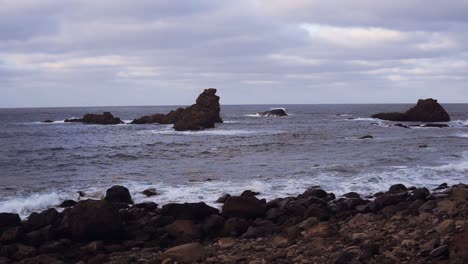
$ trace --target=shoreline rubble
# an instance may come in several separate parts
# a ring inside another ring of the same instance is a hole
[[[372,201],[354,192],[338,198],[316,186],[295,197],[278,198],[270,201],[257,199],[254,192],[226,197],[221,211],[203,203],[176,203],[160,206],[151,202],[134,204],[125,186],[110,187],[104,200],[88,200],[80,201],[61,212],[52,209],[32,214],[22,222],[18,215],[9,213],[0,213],[0,263],[166,263],[346,263],[468,263],[468,186],[463,184],[448,186],[442,184],[438,190],[431,192],[425,188],[407,187],[401,184],[395,184],[386,192],[377,193]]]

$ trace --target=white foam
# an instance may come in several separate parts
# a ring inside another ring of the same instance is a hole
[[[258,113],[254,114],[246,114],[243,116],[252,117],[263,117]]]
[[[468,138],[468,133],[459,133],[454,135],[456,136],[454,137],[464,138]]]
[[[452,127],[468,127],[468,120],[455,120],[448,122],[449,126]]]
[[[172,129],[168,130],[169,129],[164,129],[162,130],[151,130],[151,133],[155,134],[164,135],[180,135],[201,136],[205,136],[209,135],[214,136],[240,136],[258,134],[267,134],[272,133],[268,131],[254,130],[239,130],[217,129],[210,129],[199,131],[176,131]],[[278,133],[281,131],[278,131],[274,133]]]
[[[125,123],[123,124],[129,124],[134,120],[123,120],[121,121]]]
[[[21,218],[25,218],[31,213],[37,211],[41,211],[56,206],[66,199],[76,199],[78,194],[74,193],[55,191],[57,192],[41,193],[36,193],[28,196],[22,197],[16,197],[5,200],[0,202],[0,212],[8,212],[15,213],[19,214]]]

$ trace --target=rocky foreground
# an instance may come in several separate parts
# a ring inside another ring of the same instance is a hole
[[[319,188],[312,188],[297,197],[279,198],[271,201],[259,200],[254,192],[246,191],[239,196],[226,195],[218,200],[223,203],[221,211],[202,203],[168,204],[161,207],[153,203],[134,204],[128,190],[120,185],[109,189],[104,200],[68,201],[62,206],[71,206],[60,213],[53,209],[31,214],[29,218],[21,222],[17,214],[0,213],[0,263],[195,263],[401,263],[468,263],[468,185],[458,185],[450,187],[443,185],[431,193],[425,188],[408,188],[398,183],[384,193],[378,193],[371,199],[364,198],[356,193],[349,193],[340,198]]]

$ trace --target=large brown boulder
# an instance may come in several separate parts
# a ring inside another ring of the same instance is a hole
[[[222,207],[222,215],[228,218],[234,217],[243,218],[252,218],[250,219],[260,218],[265,215],[266,207],[266,203],[260,200],[255,197],[237,196],[232,196],[226,200]]]
[[[186,108],[180,108],[165,115],[163,114],[155,114],[141,117],[132,121],[132,124],[174,124],[174,129],[178,131],[195,130],[202,130],[206,128],[213,128],[216,123],[222,123],[222,120],[220,116],[220,111],[219,96],[216,95],[217,90],[213,88],[209,88],[204,90],[197,99],[195,104]]]
[[[84,115],[81,119],[66,119],[65,122],[79,122],[91,124],[113,125],[117,124],[121,124],[125,123],[120,119],[121,118],[115,117],[109,112],[105,112],[102,114],[88,114]]]
[[[85,200],[78,203],[73,207],[65,211],[61,224],[63,231],[74,239],[79,240],[106,240],[118,238],[122,236],[122,221],[117,208],[115,207],[109,202],[105,200]]]
[[[413,107],[407,111],[403,113],[381,113],[373,115],[372,114],[372,118],[375,118],[392,121],[407,122],[446,122],[450,121],[450,116],[442,106],[435,100],[430,98],[424,100],[422,99],[418,100],[417,104]]]

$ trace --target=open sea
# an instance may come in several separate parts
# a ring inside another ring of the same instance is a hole
[[[135,202],[152,201],[158,203],[203,201],[213,205],[215,200],[225,193],[238,194],[247,189],[260,192],[259,197],[269,199],[299,194],[309,187],[317,185],[338,195],[353,191],[368,195],[385,189],[395,183],[433,188],[444,182],[451,184],[468,182],[468,104],[444,104],[452,119],[448,128],[416,128],[408,129],[392,126],[392,122],[368,118],[376,112],[406,111],[411,105],[380,105],[263,105],[223,106],[221,115],[225,123],[217,124],[216,128],[198,132],[176,132],[168,125],[134,125],[126,124],[110,126],[64,123],[63,119],[107,111],[127,122],[146,114],[167,113],[177,106],[131,107],[43,108],[19,109],[0,109],[0,212],[17,212],[24,218],[32,212],[55,206],[65,199],[78,199],[78,191],[84,192],[88,198],[101,198],[110,186],[120,184],[130,189]],[[274,107],[287,108],[288,117],[258,117],[255,112],[268,110]],[[148,198],[142,195],[141,191],[154,187],[161,194]],[[56,120],[49,124],[40,122],[47,119]],[[370,134],[372,139],[358,139]]]

